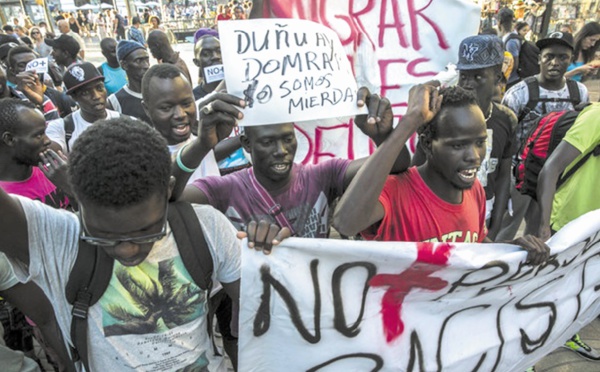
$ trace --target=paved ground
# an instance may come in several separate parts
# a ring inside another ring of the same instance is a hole
[[[580,357],[575,353],[570,351],[565,348],[559,348],[538,362],[535,367],[537,372],[600,372],[600,362],[592,362]],[[600,320],[596,319],[589,325],[580,331],[581,338],[600,351]],[[174,49],[180,52],[181,57],[188,65],[192,76],[196,76],[197,72],[197,68],[192,64],[193,54],[193,45],[190,43],[182,43],[174,46]],[[86,59],[96,65],[100,65],[104,60],[97,41],[87,43]],[[586,83],[590,94],[590,99],[593,103],[599,101],[600,95],[600,80],[595,80]],[[151,56],[151,64],[157,63]],[[232,371],[230,364],[228,369]]]
[[[536,365],[536,372],[596,372],[600,371],[600,362],[595,362],[584,359],[577,354],[565,348],[559,348],[541,360]],[[590,345],[600,351],[600,320],[596,319],[580,331],[580,337]]]

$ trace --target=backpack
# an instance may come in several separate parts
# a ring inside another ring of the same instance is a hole
[[[517,165],[515,167],[516,187],[521,194],[528,195],[537,201],[537,195],[538,177],[546,161],[562,140],[569,129],[571,128],[582,109],[587,105],[579,106],[577,110],[569,110],[552,112],[536,120],[530,133],[519,154]],[[596,156],[600,155],[600,145],[584,156],[567,172],[560,177],[557,183],[557,189],[581,167],[592,155]]]
[[[89,308],[100,299],[108,287],[113,271],[114,259],[108,256],[104,250],[80,240],[77,257],[66,286],[66,296],[69,303],[73,305],[72,313],[71,336],[73,347],[74,360],[81,359],[87,371],[91,371],[88,361],[87,336],[87,318]],[[210,293],[212,283],[213,261],[196,214],[191,204],[180,201],[169,203],[167,219],[172,230],[181,257],[186,269],[198,287]],[[210,318],[207,323],[209,337],[212,338],[212,322]]]
[[[519,123],[534,110],[538,103],[542,102],[542,112],[544,116],[547,112],[545,104],[547,102],[571,102],[574,108],[581,103],[581,98],[578,83],[575,81],[570,79],[566,79],[566,83],[569,95],[567,98],[540,98],[540,91],[539,82],[535,76],[531,76],[524,79],[528,90],[529,99],[518,118]]]
[[[518,58],[518,66],[517,73],[520,79],[524,79],[528,77],[536,75],[540,73],[539,62],[540,49],[534,44],[526,40],[521,39],[517,34],[511,33],[506,40],[505,45],[509,40],[518,39],[521,45]]]

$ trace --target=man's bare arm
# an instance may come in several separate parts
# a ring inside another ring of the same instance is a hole
[[[28,232],[25,214],[19,202],[0,188],[0,250],[9,256],[16,258],[26,264],[30,263],[29,262]]]
[[[59,364],[59,370],[71,372],[76,370],[66,348],[51,305],[48,299],[40,288],[35,284],[31,282],[26,284],[19,283],[10,288],[0,292],[0,295],[6,299],[19,309],[37,325],[42,333],[45,342],[52,350],[58,358],[55,362]]]
[[[540,225],[538,228],[537,236],[543,240],[547,240],[550,236],[550,221],[553,201],[556,190],[557,181],[568,165],[572,163],[581,153],[577,148],[565,141],[561,141],[555,150],[547,160],[539,175],[537,191],[538,201],[540,208]]]
[[[383,218],[384,210],[378,199],[386,181],[388,175],[401,152],[403,147],[397,144],[404,144],[420,125],[424,124],[431,120],[439,110],[441,103],[441,99],[435,85],[431,84],[414,86],[411,90],[409,101],[409,108],[406,114],[391,134],[360,169],[341,199],[335,211],[333,224],[341,234],[353,236]]]
[[[389,137],[393,130],[393,112],[389,100],[376,94],[371,94],[367,88],[361,87],[358,92],[357,107],[367,106],[369,114],[356,116],[354,120],[355,125],[365,134],[370,137],[378,147]],[[402,149],[393,166],[390,173],[399,173],[405,171],[410,165],[410,155],[405,145]],[[346,189],[357,174],[363,164],[367,161],[368,157],[352,161],[346,171],[344,178],[344,189]]]

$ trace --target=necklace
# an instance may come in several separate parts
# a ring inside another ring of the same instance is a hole
[[[490,106],[490,110],[488,115],[485,119],[486,124],[491,117],[493,112],[493,106],[494,108],[493,102]]]

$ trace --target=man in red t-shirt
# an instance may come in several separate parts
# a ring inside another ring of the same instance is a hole
[[[346,235],[353,235],[362,231],[365,238],[388,241],[479,242],[489,241],[485,224],[485,193],[477,178],[477,172],[485,156],[487,135],[485,119],[474,96],[460,87],[447,88],[438,92],[436,84],[414,86],[410,93],[407,113],[392,133],[367,161],[353,180],[339,203],[334,216],[334,225],[339,232]],[[420,126],[420,139],[428,159],[422,166],[410,168],[405,173],[388,177],[389,171],[402,146],[398,146],[398,134],[406,130],[407,126],[413,130]],[[548,258],[549,248],[540,240],[530,235],[513,241],[529,252],[529,262],[540,263]]]

